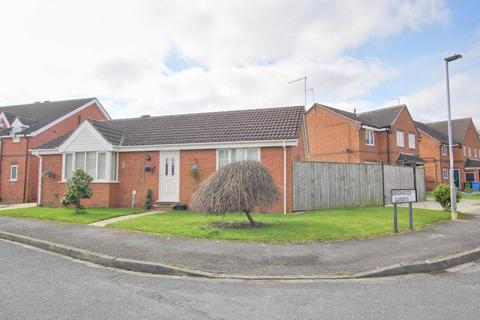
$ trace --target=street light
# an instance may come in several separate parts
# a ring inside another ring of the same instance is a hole
[[[449,57],[444,58],[445,62],[446,72],[446,83],[447,95],[448,117],[448,129],[449,151],[450,168],[450,172],[449,179],[450,177],[451,205],[451,219],[455,221],[458,217],[457,212],[457,202],[456,189],[454,181],[454,169],[453,146],[453,137],[452,130],[451,111],[450,92],[449,77],[449,67],[448,63],[457,60],[463,57],[459,54],[454,55]]]

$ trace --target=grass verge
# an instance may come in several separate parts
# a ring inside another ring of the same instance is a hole
[[[218,228],[213,225],[238,222],[246,222],[245,214],[235,213],[218,216],[186,212],[171,212],[141,217],[108,225],[108,227],[153,233],[166,236],[173,236],[227,240],[233,240],[267,242],[297,242],[341,240],[370,237],[392,233],[393,217],[393,209],[389,207],[373,207],[369,208],[355,208],[322,210],[290,215],[272,214],[254,214],[255,220],[268,225],[264,227],[248,229],[242,228]],[[417,231],[426,225],[444,221],[450,218],[450,212],[422,209],[414,209],[414,226]],[[404,232],[408,227],[408,208],[399,208],[399,230]]]
[[[72,223],[87,224],[102,220],[125,215],[144,212],[146,210],[140,209],[118,208],[89,208],[84,210],[80,213],[76,214],[74,209],[70,208],[63,208],[31,207],[29,208],[24,208],[12,209],[0,211],[0,216],[21,217],[39,219],[52,220]]]

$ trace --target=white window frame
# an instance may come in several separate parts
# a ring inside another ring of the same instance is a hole
[[[449,178],[449,169],[444,168],[442,173],[444,174],[442,176],[444,180],[448,180]]]
[[[463,146],[464,156],[467,156],[467,147],[465,146]]]
[[[10,172],[9,181],[14,182],[18,181],[18,164],[11,164],[10,167]],[[13,168],[15,168],[15,178],[12,177]]]
[[[446,156],[448,155],[448,151],[449,147],[446,145],[442,145],[441,148],[441,153],[442,155]]]
[[[468,157],[471,157],[472,155],[472,151],[471,147],[468,147]]]
[[[370,129],[365,129],[365,145],[372,146],[376,145],[375,144],[375,131],[374,131]]]
[[[119,165],[119,152],[101,151],[95,151],[96,155],[95,166],[95,176],[92,183],[118,183]],[[62,182],[66,182],[65,161],[67,153],[72,155],[72,172],[76,170],[75,168],[76,154],[81,153],[85,153],[85,159],[83,168],[80,168],[86,172],[87,160],[87,155],[88,151],[84,152],[67,152],[62,154]],[[98,179],[98,156],[100,153],[105,154],[105,179]],[[111,179],[111,174],[112,156],[117,156],[116,167],[116,179]]]
[[[410,149],[416,149],[416,135],[411,133],[409,133],[408,136],[408,145]]]
[[[405,135],[403,131],[399,131],[399,129],[396,133],[397,147],[405,147]],[[399,139],[401,136],[401,140]]]
[[[257,147],[243,147],[241,148],[221,148],[216,150],[216,168],[217,172],[219,168],[219,151],[223,150],[227,150],[228,152],[228,164],[232,163],[232,150],[243,149],[256,149],[257,151],[258,158],[257,161],[261,161],[261,148]]]

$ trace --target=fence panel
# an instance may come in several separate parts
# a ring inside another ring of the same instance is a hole
[[[318,162],[294,162],[293,171],[293,206],[295,211],[330,208],[383,205],[383,200],[382,185],[381,181],[382,177],[381,165],[375,164],[322,163]]]
[[[404,167],[385,165],[382,172],[382,165],[378,164],[352,163],[332,163],[296,161],[293,165],[293,210],[297,211],[330,208],[374,206],[380,206],[384,204],[384,194],[386,204],[390,203],[390,195],[391,189],[408,188],[414,188],[414,172],[412,167]],[[425,189],[424,168],[416,168],[416,183],[419,202],[425,200],[426,194]]]

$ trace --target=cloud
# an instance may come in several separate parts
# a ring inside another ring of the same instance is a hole
[[[396,70],[383,60],[361,60],[345,55],[345,51],[371,40],[391,36],[405,30],[417,30],[429,25],[448,22],[448,12],[443,1],[428,0],[408,1],[364,1],[266,0],[249,3],[242,1],[156,1],[152,0],[120,1],[107,0],[103,1],[30,1],[4,3],[0,12],[0,37],[4,45],[0,53],[0,104],[92,96],[98,96],[114,117],[136,116],[142,113],[165,114],[259,106],[303,104],[303,87],[301,83],[287,85],[288,81],[307,75],[309,87],[313,87],[318,101],[356,101],[383,82],[397,74]]]

